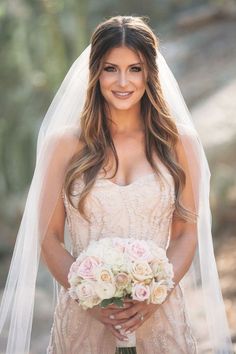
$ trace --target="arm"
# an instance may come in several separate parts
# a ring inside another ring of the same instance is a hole
[[[81,147],[78,142],[77,138],[69,129],[67,133],[64,131],[61,135],[50,137],[48,144],[45,143],[47,153],[48,168],[47,166],[44,182],[41,182],[46,186],[42,189],[40,215],[40,229],[43,236],[41,253],[42,259],[54,277],[63,287],[68,288],[69,284],[67,278],[68,273],[71,265],[75,259],[65,248],[64,242],[65,210],[63,200],[61,196],[61,192],[67,166],[69,161],[76,152],[78,152]],[[48,153],[50,154],[50,158],[48,158]],[[53,208],[53,214],[50,213]]]
[[[47,233],[44,238],[42,245],[42,259],[56,280],[65,288],[69,288],[69,284],[67,278],[71,264],[73,263],[75,259],[72,256],[65,248],[64,243],[64,234],[65,212],[62,198],[59,197],[57,204],[48,228]]]

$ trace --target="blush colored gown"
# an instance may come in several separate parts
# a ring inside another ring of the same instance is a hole
[[[92,189],[85,202],[85,209],[92,221],[90,225],[84,220],[76,209],[69,203],[63,189],[62,194],[66,211],[66,219],[70,234],[72,245],[72,253],[75,258],[80,252],[85,249],[91,240],[97,240],[104,237],[131,237],[139,239],[153,239],[160,247],[167,248],[170,240],[170,230],[174,208],[175,195],[173,178],[163,163],[159,164],[160,176],[150,173],[140,177],[129,185],[121,186],[107,179],[98,176]],[[49,344],[47,350],[47,354],[115,354],[115,338],[105,326],[80,307],[77,302],[70,298],[65,288],[61,287],[58,302],[56,306]],[[198,352],[196,343],[189,321],[184,299],[184,295],[179,283],[174,289],[169,297],[142,326],[136,330],[137,354],[194,354]],[[73,191],[79,193],[83,186],[82,178],[74,183]],[[73,199],[73,205],[77,198],[78,194]]]

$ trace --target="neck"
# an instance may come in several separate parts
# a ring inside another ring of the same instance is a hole
[[[124,110],[115,110],[110,109],[108,116],[109,120],[108,121],[109,128],[111,132],[112,135],[133,133],[136,131],[144,131],[144,124],[140,113],[140,109]]]

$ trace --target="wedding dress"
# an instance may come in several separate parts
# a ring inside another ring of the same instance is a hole
[[[156,242],[160,247],[167,248],[170,240],[170,229],[174,208],[175,195],[173,178],[164,164],[159,162],[158,167],[161,173],[158,177],[154,172],[139,177],[133,182],[125,186],[116,184],[105,178],[97,178],[85,206],[92,221],[90,227],[74,206],[83,187],[82,179],[76,180],[73,186],[73,205],[70,204],[63,189],[62,194],[65,207],[67,221],[71,239],[73,256],[77,257],[81,251],[85,249],[91,240],[97,240],[104,237],[131,237],[139,239],[150,239]],[[87,311],[82,309],[69,295],[67,291],[62,287],[59,294],[59,299],[55,311],[49,346],[47,352],[49,354],[110,354],[115,353],[115,338],[109,330],[100,322],[91,316]],[[173,291],[167,301],[160,306],[155,313],[136,330],[137,354],[190,354],[197,353],[197,347],[188,318],[183,293],[179,283]]]

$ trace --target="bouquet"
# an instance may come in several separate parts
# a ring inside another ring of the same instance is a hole
[[[173,276],[173,268],[166,255],[166,251],[162,248],[158,247],[155,242],[148,240],[141,240],[130,238],[120,238],[104,238],[97,241],[92,241],[71,266],[68,276],[68,280],[70,285],[69,292],[70,296],[78,302],[85,310],[98,305],[105,307],[113,303],[122,308],[124,299],[128,298],[140,301],[147,301],[147,303],[159,304],[163,303],[169,290],[174,287]],[[127,334],[129,341],[124,341],[116,340],[116,353],[136,353],[135,344],[135,333]]]

